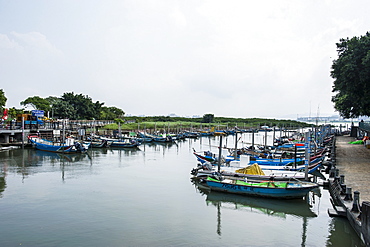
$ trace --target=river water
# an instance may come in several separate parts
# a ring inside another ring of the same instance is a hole
[[[0,152],[0,210],[1,214],[0,227],[1,231],[0,246],[168,246],[363,246],[360,240],[345,219],[329,217],[327,211],[331,206],[327,190],[321,189],[321,195],[310,194],[307,200],[290,200],[286,201],[251,198],[221,193],[209,192],[192,183],[190,172],[197,163],[192,150],[212,150],[216,152],[220,137],[204,137],[199,139],[189,139],[169,145],[163,144],[146,144],[135,150],[115,149],[94,149],[85,154],[67,156],[30,149]],[[234,148],[235,136],[224,138],[223,145]],[[239,140],[250,141],[250,136],[243,135]]]

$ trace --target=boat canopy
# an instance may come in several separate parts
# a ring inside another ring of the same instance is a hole
[[[254,164],[244,168],[236,170],[236,173],[239,173],[253,175],[265,175],[265,174],[258,164],[256,163],[254,163]]]

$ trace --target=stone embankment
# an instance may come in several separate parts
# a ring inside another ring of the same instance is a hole
[[[344,136],[337,136],[332,151],[331,157],[333,166],[330,172],[330,176],[328,181],[331,198],[334,210],[330,209],[328,211],[331,216],[341,216],[346,217],[351,225],[366,245],[366,246],[370,246],[370,172],[369,168],[370,164],[370,149],[367,149],[364,145],[354,144],[349,144],[349,142],[354,141],[354,137]]]
[[[355,137],[343,136],[336,136],[336,166],[339,170],[339,174],[345,176],[345,183],[347,187],[351,187],[353,192],[358,190],[360,193],[360,202],[365,201],[370,201],[370,149],[367,149],[364,145],[354,144],[350,144],[348,143],[355,140]]]

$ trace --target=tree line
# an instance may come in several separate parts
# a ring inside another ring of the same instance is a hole
[[[76,94],[73,92],[66,92],[60,97],[51,96],[44,98],[37,96],[30,97],[19,103],[23,106],[31,105],[34,109],[45,111],[45,115],[51,118],[82,120],[91,120],[95,119],[104,120],[112,120],[118,118],[123,118],[125,113],[122,109],[112,106],[104,106],[104,102],[94,101],[88,95]],[[13,108],[8,109],[8,115],[14,118],[19,113],[24,113],[24,109],[17,109]],[[0,107],[3,109],[6,103],[7,99],[2,89],[0,89]]]
[[[66,92],[60,97],[51,96],[44,98],[37,96],[30,97],[19,103],[23,106],[31,105],[35,109],[45,111],[50,118],[60,119],[89,120],[114,120],[123,124],[125,121],[130,122],[139,123],[176,122],[209,123],[231,124],[229,126],[236,125],[241,128],[243,125],[254,126],[260,126],[264,125],[275,126],[297,126],[304,127],[309,125],[307,124],[291,120],[262,119],[258,118],[234,118],[216,117],[212,114],[208,113],[203,115],[203,117],[195,118],[160,116],[147,116],[143,117],[131,116],[125,116],[125,112],[121,109],[116,107],[110,107],[104,106],[104,103],[98,101],[94,102],[88,95],[76,94],[72,92]],[[11,118],[15,118],[18,113],[24,113],[24,109],[15,109],[14,107],[8,109],[8,114]],[[3,89],[0,89],[0,108],[3,110],[7,101]]]

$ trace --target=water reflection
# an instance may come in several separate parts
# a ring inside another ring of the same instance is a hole
[[[59,153],[55,153],[38,150],[34,150],[36,151],[30,153],[30,157],[31,155],[37,163],[34,165],[41,165],[46,161],[53,163],[63,161],[71,162],[71,163],[75,162],[79,162],[84,160],[91,159],[90,154],[88,153],[65,154]]]
[[[365,246],[364,242],[359,241],[359,238],[355,238],[356,234],[352,227],[349,224],[347,219],[339,217],[333,217],[335,218],[331,218],[331,220],[329,224],[329,236],[327,240],[326,246],[332,246],[334,247],[339,246],[354,247]]]
[[[216,231],[219,236],[223,235],[221,231],[222,227],[221,209],[241,210],[246,210],[249,212],[283,218],[285,219],[289,215],[300,218],[302,218],[302,227],[301,246],[305,246],[307,237],[307,226],[309,218],[313,218],[319,216],[312,209],[318,196],[311,191],[305,200],[280,200],[255,197],[250,197],[239,195],[219,192],[210,190],[205,186],[196,181],[192,181],[201,195],[207,197],[205,198],[207,206],[215,206],[217,209],[217,229]]]
[[[0,197],[1,199],[3,195],[2,194],[5,190],[6,189],[6,185],[5,174],[2,170],[0,177]]]
[[[101,150],[103,149],[97,149],[93,150],[93,154],[102,152],[116,154],[127,156],[129,156],[135,154],[142,151],[140,150],[142,149],[135,147],[137,148],[116,148],[112,147],[107,149]]]
[[[83,163],[92,165],[91,161],[92,161],[91,155],[88,153],[64,154],[60,153],[47,152],[38,150],[30,149],[18,149],[11,152],[4,152],[0,153],[0,158],[2,162],[0,164],[1,171],[0,178],[0,198],[6,187],[6,178],[9,173],[14,173],[18,174],[22,176],[22,183],[29,176],[37,173],[44,172],[53,172],[57,169],[62,171],[62,178],[64,181],[64,175],[65,167],[71,164]]]
[[[144,143],[141,147],[145,153],[146,149],[147,148],[151,148],[153,151],[158,152],[162,152],[163,156],[165,156],[166,152],[173,148],[177,148],[177,151],[179,147],[179,143],[182,143],[180,142],[152,142],[148,143]]]
[[[211,191],[205,186],[194,181],[193,182],[196,187],[198,192],[205,197],[207,205],[219,206],[222,208],[226,208],[236,210],[246,210],[246,209],[250,212],[258,213],[262,213],[270,216],[274,216],[284,218],[288,215],[292,215],[298,217],[317,217],[317,213],[313,211],[314,205],[316,200],[318,200],[318,194],[310,193],[306,200],[281,200],[271,199],[256,197],[250,197],[234,194],[224,193],[215,191]]]

